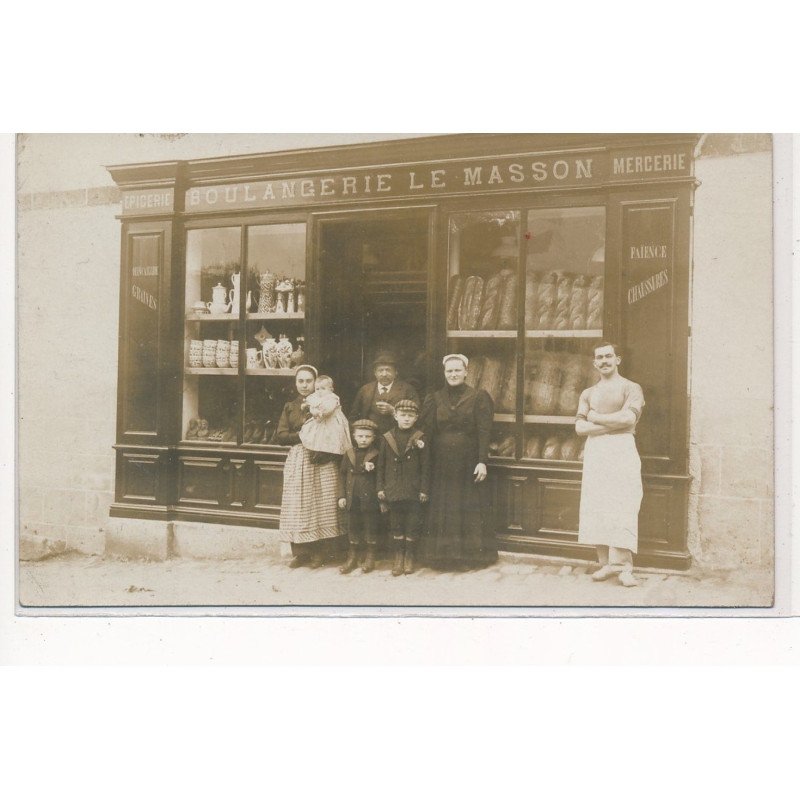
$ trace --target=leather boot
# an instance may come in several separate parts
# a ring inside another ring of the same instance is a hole
[[[374,570],[375,566],[376,553],[376,549],[375,545],[367,545],[366,555],[362,567],[362,573],[368,573]]]
[[[345,575],[351,573],[358,565],[358,547],[355,545],[350,545],[348,552],[348,556],[345,564],[340,567],[340,573]]]
[[[324,539],[314,544],[313,553],[309,566],[313,569],[320,568],[326,563],[327,557],[327,543]]]
[[[402,575],[404,570],[404,541],[395,542],[395,548],[394,561],[392,569],[392,575],[396,577]]]
[[[415,543],[407,541],[405,545],[404,568],[404,573],[407,575],[413,574],[416,568],[415,557]]]

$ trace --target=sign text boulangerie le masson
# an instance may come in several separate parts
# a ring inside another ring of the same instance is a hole
[[[503,192],[557,187],[582,188],[635,181],[691,177],[691,153],[688,147],[654,147],[608,151],[603,149],[539,154],[527,154],[478,159],[466,159],[373,167],[363,167],[312,173],[281,175],[269,179],[188,188],[185,195],[185,211],[190,212],[285,207],[339,203],[368,200],[441,196],[480,192]],[[172,189],[128,190],[123,196],[123,214],[159,214],[173,210]]]

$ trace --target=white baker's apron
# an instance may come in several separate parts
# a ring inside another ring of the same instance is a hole
[[[636,448],[634,435],[629,433],[588,436],[584,452],[579,524],[579,543],[624,548],[636,553],[638,545],[638,516],[642,499],[641,461]]]

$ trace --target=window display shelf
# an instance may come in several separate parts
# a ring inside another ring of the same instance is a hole
[[[213,367],[209,368],[203,367],[186,367],[183,374],[190,375],[227,375],[234,376],[238,375],[238,368],[223,368]]]
[[[197,313],[191,312],[186,314],[185,321],[198,322],[219,321],[238,322],[238,315],[231,313],[218,313],[214,314],[210,313]]]
[[[602,338],[603,334],[602,329],[587,329],[585,330],[530,330],[526,331],[526,338]]]
[[[576,421],[575,416],[545,415],[535,415],[525,414],[523,418],[525,423],[564,425],[574,425]]]
[[[295,374],[295,368],[256,368],[249,368],[245,370],[246,375],[251,376],[285,376],[290,377]]]
[[[523,418],[525,423],[564,425],[574,425],[576,420],[575,416],[545,415],[535,415],[525,414]],[[507,413],[495,413],[493,417],[494,422],[505,423],[514,423],[516,420],[516,415]]]
[[[447,333],[448,338],[515,338],[517,334],[516,330],[448,330]]]
[[[247,313],[247,320],[303,320],[305,316],[304,312],[279,313],[273,312],[254,312],[250,313]]]

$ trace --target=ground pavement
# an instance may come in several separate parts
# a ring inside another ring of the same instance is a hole
[[[613,578],[598,584],[589,577],[594,565],[581,562],[504,554],[494,567],[460,573],[441,573],[425,568],[410,576],[392,577],[389,561],[380,561],[375,571],[365,575],[359,569],[347,576],[340,575],[337,564],[314,570],[306,567],[290,570],[285,560],[266,556],[224,560],[177,558],[159,562],[114,559],[68,553],[37,561],[20,561],[19,580],[20,604],[31,607],[224,606],[256,606],[289,609],[295,614],[304,606],[338,605],[359,607],[418,606],[562,607],[579,606],[612,607],[755,607],[772,605],[772,575],[757,571],[672,573],[667,571],[639,570],[640,587],[624,588]]]

